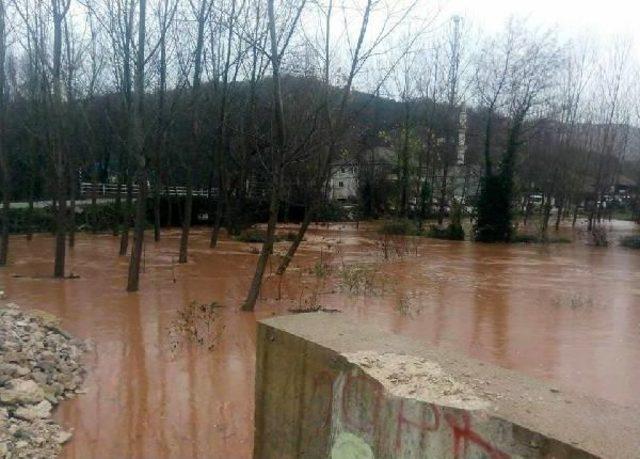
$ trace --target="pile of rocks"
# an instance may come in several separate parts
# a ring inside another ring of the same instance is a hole
[[[81,387],[85,372],[80,360],[87,346],[82,342],[73,338],[60,328],[58,319],[51,315],[40,311],[25,312],[12,302],[0,308],[0,458],[50,458],[58,455],[62,445],[71,438],[71,433],[64,430],[51,419],[52,409],[61,401],[82,392]]]

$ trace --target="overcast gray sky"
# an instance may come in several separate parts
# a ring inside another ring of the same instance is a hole
[[[529,16],[533,22],[551,26],[557,25],[560,32],[571,35],[587,33],[594,33],[604,38],[611,35],[632,35],[637,46],[640,41],[640,2],[636,0],[441,0],[444,15],[459,14],[470,20],[474,24],[488,32],[499,29],[510,15]]]

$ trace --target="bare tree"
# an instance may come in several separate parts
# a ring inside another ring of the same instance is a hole
[[[458,139],[457,135],[460,116],[459,98],[460,88],[461,42],[461,18],[455,15],[452,19],[454,25],[448,40],[447,72],[446,87],[447,109],[445,115],[445,142],[441,157],[442,173],[439,204],[438,220],[438,224],[442,225],[444,219],[449,187],[450,187],[449,180],[450,169],[454,166],[457,156]]]
[[[507,25],[506,41],[504,46],[505,54],[504,63],[509,56],[506,74],[501,71],[492,73],[498,76],[498,85],[505,88],[502,106],[508,121],[507,137],[502,156],[498,175],[486,175],[483,179],[479,200],[476,239],[487,242],[496,241],[509,241],[512,235],[512,205],[516,156],[521,147],[523,138],[531,124],[528,120],[528,116],[533,109],[545,104],[549,95],[549,89],[554,83],[559,65],[560,51],[554,34],[550,31],[535,33],[526,29],[524,24],[511,20]],[[491,169],[487,163],[487,172]],[[505,82],[501,83],[504,74]]]
[[[209,0],[201,0],[197,3],[191,3],[192,12],[195,17],[197,26],[195,49],[193,53],[193,74],[190,105],[191,127],[190,153],[187,157],[185,163],[187,186],[179,251],[179,263],[186,263],[188,258],[188,242],[192,216],[193,182],[193,174],[192,165],[194,160],[201,152],[202,141],[201,136],[201,114],[202,110],[201,101],[201,91],[202,65],[205,40],[205,27],[209,19],[213,2]]]
[[[592,231],[596,223],[600,221],[604,207],[604,196],[615,177],[616,160],[620,159],[619,155],[624,154],[624,149],[620,150],[615,148],[618,137],[622,134],[616,127],[620,125],[625,126],[628,120],[628,111],[623,102],[623,95],[626,91],[629,56],[632,44],[628,41],[617,41],[613,46],[607,60],[602,66],[598,80],[600,87],[596,90],[602,96],[598,97],[600,111],[604,116],[601,121],[601,132],[599,143],[598,155],[596,159],[595,184],[596,200],[589,213],[588,229]]]
[[[267,0],[268,30],[270,49],[268,56],[271,64],[272,78],[273,126],[270,165],[270,187],[269,216],[266,237],[261,250],[251,285],[246,299],[242,306],[243,311],[252,311],[258,298],[262,281],[269,257],[273,248],[281,194],[283,177],[288,157],[293,151],[287,151],[287,133],[285,125],[283,100],[282,95],[280,70],[282,58],[290,42],[291,37],[295,31],[307,0],[302,0],[292,6],[292,10],[282,15],[286,18],[280,31],[277,27],[274,0]],[[298,148],[292,150],[297,153]]]
[[[331,76],[334,71],[333,57],[338,53],[332,46],[333,38],[332,24],[334,20],[334,1],[330,0],[326,7],[318,4],[321,15],[324,19],[324,38],[320,54],[324,63],[322,71],[323,79],[323,87],[322,111],[328,139],[319,156],[311,190],[311,196],[300,228],[277,270],[278,275],[283,275],[295,254],[314,216],[322,202],[327,181],[330,177],[332,164],[335,160],[340,148],[340,143],[348,132],[350,119],[348,114],[349,102],[354,82],[369,60],[378,53],[383,52],[382,48],[387,45],[389,40],[414,9],[416,2],[394,8],[383,2],[375,0],[367,0],[359,20],[360,25],[355,34],[355,39],[350,36],[349,28],[344,32],[348,37],[349,48],[346,75],[337,97],[337,103],[333,102],[334,98]],[[422,35],[425,24],[421,24],[413,36],[399,47],[398,53],[387,70],[383,72],[374,84],[376,94],[400,61],[409,53],[415,43]],[[368,37],[370,22],[376,12],[384,18],[382,25],[373,36]]]
[[[131,132],[132,147],[137,164],[137,176],[138,192],[137,196],[133,246],[130,259],[127,286],[127,291],[132,292],[137,291],[139,287],[139,278],[144,240],[145,219],[147,192],[147,179],[148,175],[145,148],[144,113],[145,79],[145,72],[146,56],[145,52],[146,36],[146,0],[139,0],[138,17],[137,56],[136,55],[134,101],[131,119]]]
[[[53,91],[52,114],[50,121],[53,125],[53,130],[51,138],[51,150],[54,160],[54,168],[56,176],[57,191],[56,195],[57,207],[54,277],[62,278],[65,274],[67,207],[67,195],[66,191],[68,180],[66,163],[67,159],[64,149],[63,104],[62,87],[62,64],[63,30],[64,22],[70,6],[70,0],[51,0],[53,26],[52,81]]]
[[[6,96],[6,74],[5,70],[6,62],[7,40],[6,15],[6,10],[7,6],[4,0],[0,0],[0,168],[2,175],[2,210],[0,236],[0,266],[6,266],[7,262],[9,247],[9,209],[10,205],[11,175],[9,168],[9,162],[5,144],[6,130],[7,97]]]

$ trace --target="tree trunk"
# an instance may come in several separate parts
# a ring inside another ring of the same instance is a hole
[[[560,224],[561,222],[564,209],[564,199],[561,199],[558,204],[557,209],[557,214],[555,224],[555,232],[559,231]]]
[[[252,282],[246,299],[241,309],[249,312],[254,310],[256,302],[258,298],[262,281],[269,257],[272,252],[279,208],[280,182],[280,178],[275,178],[271,193],[270,205],[269,210],[269,215],[266,238],[261,250]]]
[[[542,234],[546,234],[548,227],[550,219],[551,211],[551,196],[547,196],[546,203],[545,201],[543,213],[542,230]]]
[[[0,0],[0,167],[2,175],[2,208],[0,238],[0,266],[6,266],[8,258],[9,242],[9,225],[10,191],[11,187],[10,182],[10,174],[7,155],[5,149],[5,122],[6,118],[5,95],[5,83],[6,79],[5,75],[6,38],[5,19],[5,10],[4,1]]]
[[[601,193],[597,208],[596,217],[596,219],[597,223],[601,223],[601,221],[603,217],[604,201],[604,197],[603,193]]]
[[[275,23],[274,0],[267,0],[269,34],[271,47],[272,81],[273,111],[273,135],[271,175],[272,185],[266,239],[261,251],[251,285],[246,299],[241,308],[244,311],[253,311],[258,298],[262,280],[268,260],[273,248],[274,238],[277,222],[282,181],[282,177],[284,170],[283,158],[286,141],[286,135],[280,76],[280,59],[281,53],[278,49],[278,41]]]
[[[0,243],[0,266],[6,266],[8,258],[9,244],[9,229],[10,223],[9,219],[10,199],[10,193],[9,176],[6,164],[3,165],[3,177],[2,192],[3,196],[2,205],[1,230]],[[6,163],[5,158],[1,162]],[[4,155],[4,150],[0,155]]]
[[[407,218],[408,214],[409,200],[409,122],[410,118],[409,111],[409,107],[408,103],[405,103],[405,109],[404,132],[403,139],[401,168],[400,197],[400,218]]]
[[[92,227],[92,233],[96,234],[97,230],[97,226],[99,219],[98,215],[97,198],[98,174],[97,167],[94,167],[92,172],[91,193],[91,199],[92,219],[91,223]]]
[[[180,241],[179,256],[178,263],[187,263],[188,259],[188,243],[191,224],[192,210],[192,188],[191,171],[190,167],[187,176],[187,189],[186,194],[181,237]]]
[[[446,201],[448,170],[448,165],[445,159],[445,163],[443,166],[443,174],[441,187],[440,200],[439,210],[438,217],[438,225],[442,225],[444,220],[445,209]]]
[[[64,171],[59,171],[57,175],[58,186],[57,195],[56,233],[55,242],[55,252],[54,273],[54,277],[63,279],[65,271],[66,243],[66,202],[64,176]]]
[[[76,218],[76,199],[75,184],[75,180],[71,180],[70,187],[69,186],[70,194],[70,200],[68,228],[68,243],[70,248],[75,247]],[[73,177],[71,173],[69,177]]]
[[[122,191],[121,174],[118,174],[117,177],[116,189],[115,204],[115,212],[117,216],[113,222],[113,226],[112,235],[115,237],[119,235],[121,226],[124,223],[122,205]]]
[[[172,228],[173,222],[173,205],[171,191],[169,186],[167,185],[166,189],[167,197],[167,225]]]
[[[63,115],[63,108],[61,80],[62,46],[62,25],[69,6],[64,6],[60,2],[52,1],[53,19],[53,76],[52,80],[53,94],[52,126],[51,151],[54,161],[54,166],[57,183],[57,191],[56,195],[57,207],[54,272],[54,277],[63,279],[65,271],[66,243],[66,176],[65,157],[63,149],[63,128],[61,124]]]
[[[27,215],[26,222],[26,232],[27,230],[26,239],[29,241],[31,241],[33,237],[33,219],[34,207],[33,188],[31,185],[30,190]]]
[[[133,246],[132,248],[128,274],[127,292],[134,292],[139,290],[139,277],[142,255],[144,241],[144,237],[146,206],[146,182],[147,180],[145,167],[141,167],[139,189],[137,196]]]
[[[129,235],[130,219],[133,201],[133,187],[131,174],[127,174],[126,182],[126,202],[122,212],[122,223],[119,255],[124,257],[127,253],[129,240]]]
[[[216,204],[215,217],[214,224],[212,230],[210,242],[210,248],[216,248],[217,244],[221,227],[223,211],[224,210],[222,192],[219,188]]]
[[[286,254],[282,260],[276,272],[277,275],[283,275],[288,267],[304,237],[305,234],[311,222],[316,209],[311,204],[307,210],[298,232],[295,238],[291,244]]]
[[[160,237],[161,235],[160,231],[161,225],[161,215],[160,211],[161,195],[161,184],[158,176],[154,188],[154,241],[156,242],[160,241]],[[159,172],[156,173],[159,174]]]
[[[138,191],[134,235],[134,241],[130,260],[127,287],[127,292],[136,292],[139,287],[139,276],[143,250],[146,215],[147,181],[147,168],[145,152],[144,112],[145,54],[146,26],[146,0],[140,0],[139,5],[138,36],[138,43],[136,63],[135,86],[135,100],[132,113],[132,134],[130,138],[137,162],[138,172]]]
[[[531,204],[530,200],[531,198],[530,194],[528,194],[525,200],[524,217],[523,221],[523,225],[526,227],[528,223],[528,221],[531,211]]]

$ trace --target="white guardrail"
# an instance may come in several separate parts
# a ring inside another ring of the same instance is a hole
[[[96,196],[105,197],[113,197],[117,195],[118,191],[118,185],[110,183],[99,183],[95,184],[88,182],[82,182],[80,185],[80,192],[82,197],[91,197],[95,191]],[[161,194],[165,196],[186,196],[187,192],[187,186],[172,186],[170,187],[163,187],[161,190]],[[191,195],[200,197],[217,196],[217,188],[205,189],[207,188],[194,188]],[[123,196],[126,194],[126,185],[122,184],[120,186],[120,191]],[[132,188],[134,196],[138,193],[138,185],[133,183]]]

